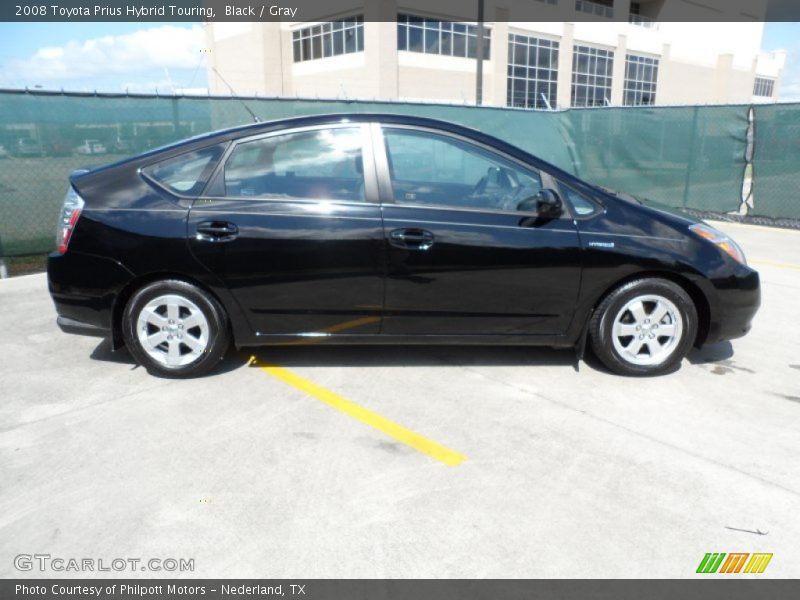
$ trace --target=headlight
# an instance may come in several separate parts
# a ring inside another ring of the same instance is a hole
[[[689,226],[689,229],[699,236],[708,240],[727,253],[735,260],[740,263],[746,265],[746,259],[744,253],[738,244],[725,234],[718,230],[705,224],[700,223]]]

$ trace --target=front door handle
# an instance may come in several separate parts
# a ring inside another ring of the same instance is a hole
[[[421,229],[410,228],[400,229],[391,231],[389,237],[390,243],[395,246],[404,249],[425,251],[429,249],[433,246],[435,239],[434,235],[429,231]]]
[[[238,227],[233,223],[221,221],[206,221],[198,224],[196,229],[197,233],[196,238],[201,241],[219,242],[230,241],[234,239],[238,236]]]

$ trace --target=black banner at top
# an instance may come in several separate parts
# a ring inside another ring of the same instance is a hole
[[[398,11],[440,18],[476,21],[480,0],[161,0],[13,0],[0,3],[0,22],[86,22],[181,21],[190,22],[213,21],[246,22],[287,21],[312,22],[359,14],[367,21],[395,21]],[[639,2],[631,0],[483,0],[485,20],[492,22],[579,22],[584,21],[649,23],[662,22],[723,22],[800,21],[800,3],[796,0],[665,0],[653,2]]]

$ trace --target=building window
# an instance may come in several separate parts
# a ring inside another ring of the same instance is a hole
[[[759,97],[773,97],[775,80],[756,76],[753,95]]]
[[[536,0],[539,1],[539,2],[551,5],[556,5],[558,0]]]
[[[626,69],[623,104],[629,106],[655,105],[659,60],[655,58],[628,54],[626,58]]]
[[[614,14],[613,5],[613,0],[576,0],[576,11],[607,18],[613,18]]]
[[[460,57],[477,58],[477,26],[463,23],[425,19],[417,16],[398,14],[398,50]],[[490,46],[491,34],[490,30],[485,28],[483,39],[483,58],[490,60]]]
[[[585,46],[575,45],[573,55],[573,65],[571,103],[573,107],[601,106],[610,104],[613,66],[614,52]]]
[[[558,76],[559,42],[520,35],[511,33],[509,37],[508,57],[507,102],[509,106],[528,108],[555,108],[557,101],[557,82]]]
[[[363,15],[352,17],[303,28],[293,32],[293,54],[294,62],[300,62],[364,51]]]

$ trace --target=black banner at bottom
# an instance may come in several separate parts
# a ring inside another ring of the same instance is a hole
[[[182,600],[189,599],[220,600],[269,600],[277,598],[291,598],[295,600],[450,600],[492,599],[559,600],[573,599],[622,600],[677,600],[704,599],[749,600],[800,597],[800,586],[796,580],[730,579],[707,579],[685,580],[382,580],[378,579],[344,580],[190,579],[60,579],[0,580],[0,599],[5,600]]]

